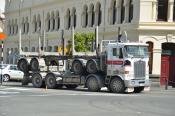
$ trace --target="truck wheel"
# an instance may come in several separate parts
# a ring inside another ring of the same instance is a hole
[[[123,93],[125,90],[125,86],[123,80],[122,80],[119,78],[113,78],[110,84],[110,89],[108,90],[110,90],[114,93]]]
[[[66,88],[70,89],[74,89],[78,87],[78,85],[66,85],[65,84]]]
[[[101,88],[100,87],[98,83],[98,80],[93,76],[92,76],[88,78],[87,83],[88,90],[94,92],[100,91]]]
[[[32,60],[30,62],[30,66],[32,71],[38,71],[39,69],[39,63],[37,58],[32,58]]]
[[[87,72],[91,74],[93,74],[97,73],[98,70],[97,69],[96,63],[92,60],[89,60],[87,63],[86,68]]]
[[[83,69],[84,69],[80,61],[76,60],[74,62],[73,60],[72,66],[72,70],[75,74],[79,75],[83,73]]]
[[[54,74],[50,73],[51,74],[47,74],[45,79],[45,83],[48,89],[52,89],[56,88],[57,82],[56,83],[56,78]]]
[[[42,78],[41,74],[37,73],[34,73],[32,76],[32,81],[33,87],[37,88],[41,88],[43,84]]]
[[[141,93],[144,89],[144,87],[135,87],[134,89],[134,93]]]

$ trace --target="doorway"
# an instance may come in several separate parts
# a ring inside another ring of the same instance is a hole
[[[162,48],[161,63],[161,74],[160,83],[161,85],[165,85],[167,81],[168,83],[168,85],[175,87],[175,70],[174,72],[175,66],[175,43],[164,43],[162,44]]]
[[[154,45],[153,42],[146,42],[149,46],[148,45],[149,58],[149,63],[148,61],[149,69],[149,74],[152,74],[153,64],[153,49]]]

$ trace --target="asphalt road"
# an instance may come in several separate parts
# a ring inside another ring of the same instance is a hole
[[[84,89],[71,90],[59,89],[53,90],[39,89],[33,88],[30,86],[25,87],[21,87],[19,83],[9,83],[6,85],[0,87],[0,116],[175,116],[175,89],[170,88],[168,91],[164,90],[164,88],[153,87],[151,91],[138,94],[115,94],[109,93],[105,90],[101,92],[89,92]]]

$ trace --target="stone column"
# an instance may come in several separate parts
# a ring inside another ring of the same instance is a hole
[[[116,23],[120,24],[121,16],[121,7],[118,3],[117,8],[117,16]]]
[[[173,10],[174,6],[174,0],[169,0],[168,7],[168,22],[173,22],[173,12],[174,8]]]
[[[153,12],[152,10],[153,15],[152,18],[155,23],[157,19],[157,0],[153,0],[152,4],[153,6]]]
[[[56,16],[55,21],[55,30],[58,30],[58,22],[59,16]]]

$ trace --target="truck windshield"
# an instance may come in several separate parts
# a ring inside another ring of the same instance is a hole
[[[148,47],[146,46],[140,46],[128,45],[130,46],[125,46],[126,53],[126,57],[130,58],[134,58],[132,57],[137,58],[143,58],[148,57]]]

